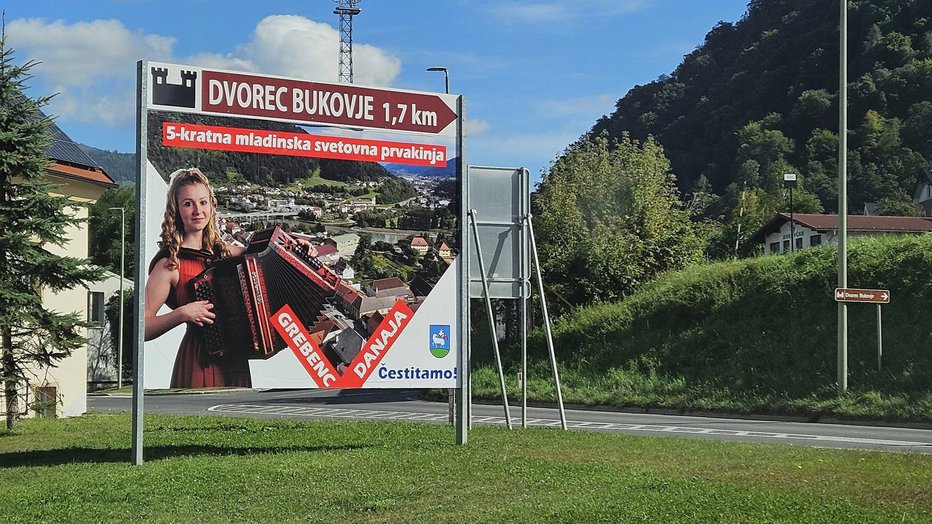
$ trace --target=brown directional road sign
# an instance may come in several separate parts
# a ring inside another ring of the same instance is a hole
[[[886,304],[890,302],[890,294],[889,290],[871,289],[843,288],[835,288],[835,302],[856,302]]]

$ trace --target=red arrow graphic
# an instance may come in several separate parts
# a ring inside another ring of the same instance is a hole
[[[437,134],[457,119],[457,115],[439,95],[360,87],[342,84],[330,84],[225,72],[204,70],[200,80],[201,110],[207,112],[289,120],[305,123],[334,124],[358,127],[399,130]]]

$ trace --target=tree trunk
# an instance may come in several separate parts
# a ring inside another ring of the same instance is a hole
[[[11,328],[3,326],[0,330],[0,341],[2,341],[2,375],[5,377],[4,386],[6,421],[7,430],[12,430],[18,420],[19,412],[18,383],[13,350]]]

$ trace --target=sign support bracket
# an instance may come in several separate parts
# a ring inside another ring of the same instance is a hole
[[[471,228],[474,236],[476,252],[478,259],[480,273],[492,339],[494,356],[499,378],[500,386],[502,393],[506,424],[509,430],[513,429],[511,419],[501,359],[495,327],[495,320],[491,302],[489,287],[482,256],[482,252],[479,238],[478,227],[476,223],[476,209],[469,209],[469,215]]]
[[[538,252],[534,235],[532,221],[532,216],[529,212],[526,217],[529,234],[529,239],[534,262],[541,301],[542,312],[550,360],[554,382],[555,390],[562,429],[567,430],[567,424],[562,395],[560,382],[552,336],[551,326],[544,293],[541,267],[538,256]]]

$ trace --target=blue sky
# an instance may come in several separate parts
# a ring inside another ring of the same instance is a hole
[[[673,71],[685,55],[701,44],[706,33],[719,21],[737,22],[744,14],[748,0],[604,0],[600,2],[563,1],[361,0],[362,13],[354,20],[354,79],[357,84],[427,91],[444,91],[443,73],[425,71],[430,65],[449,68],[451,92],[466,96],[467,161],[472,164],[529,168],[534,181],[567,146],[588,130],[600,116],[612,113],[616,101],[635,85],[644,84]],[[267,0],[1,0],[7,23],[8,46],[15,50],[17,63],[31,58],[43,63],[34,69],[30,95],[58,93],[46,110],[58,117],[58,125],[76,141],[106,150],[135,151],[135,61],[145,59],[336,82],[338,73],[339,36],[333,0]]]

